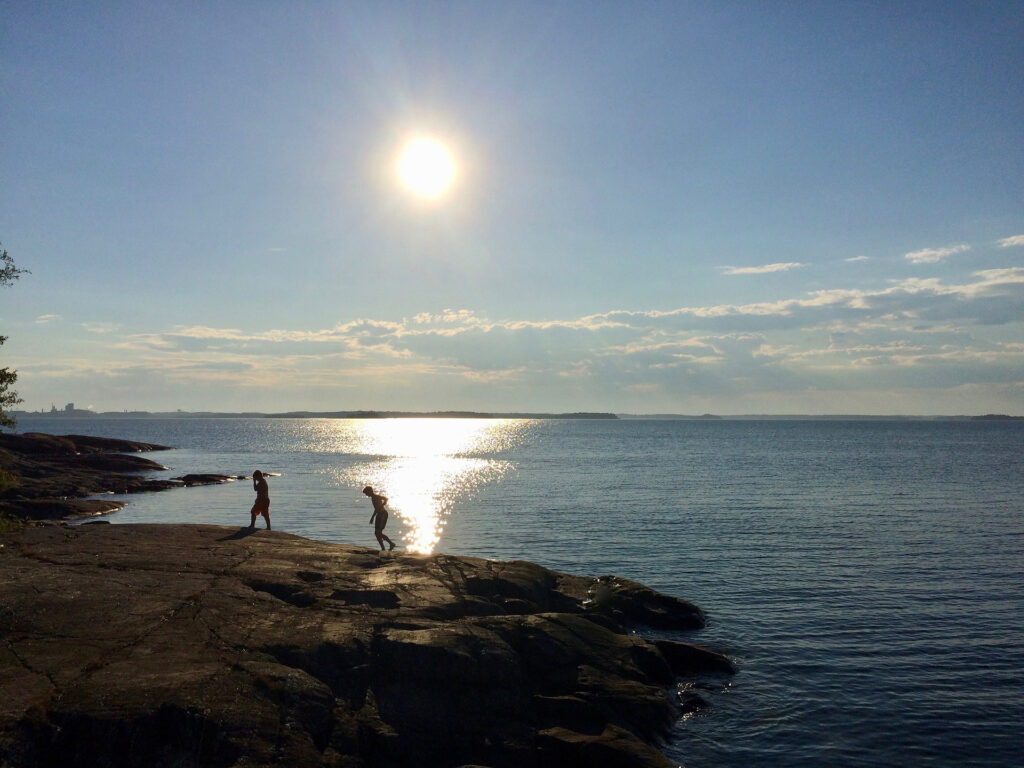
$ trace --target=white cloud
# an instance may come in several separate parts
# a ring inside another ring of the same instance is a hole
[[[821,289],[796,298],[746,304],[685,307],[669,310],[618,310],[562,320],[518,320],[491,321],[468,310],[423,313],[397,322],[361,318],[325,329],[244,331],[240,329],[182,325],[161,333],[132,334],[119,341],[122,349],[160,352],[235,354],[249,358],[286,355],[329,356],[352,359],[408,357],[439,360],[457,360],[473,365],[484,359],[499,367],[596,352],[622,354],[661,349],[665,355],[677,355],[710,344],[708,334],[789,332],[810,333],[886,328],[903,331],[957,333],[961,324],[1022,322],[1020,304],[1024,289],[1024,266],[976,271],[970,280],[951,284],[936,278],[906,278],[879,289]]]
[[[998,247],[1004,248],[1018,246],[1024,246],[1024,235],[1017,235],[1005,238],[998,241]]]
[[[787,271],[805,266],[803,263],[793,262],[787,262],[785,263],[774,263],[756,267],[727,267],[723,268],[724,274],[731,275],[766,274],[770,273]]]
[[[80,325],[89,333],[102,334],[112,333],[118,331],[121,327],[119,324],[110,322],[85,322]]]
[[[865,261],[870,259],[870,257],[863,255],[847,258],[844,260],[847,262],[856,262]]]
[[[473,311],[464,309],[462,310],[454,310],[445,308],[441,314],[433,314],[428,312],[424,312],[416,315],[413,319],[413,323],[420,324],[465,323],[475,319],[475,315]]]
[[[36,317],[35,323],[40,324],[45,324],[49,323],[53,321],[62,319],[62,316],[58,314],[44,314]]]
[[[203,325],[179,326],[147,333],[124,332],[108,324],[82,324],[89,333],[90,360],[35,358],[18,364],[25,376],[25,395],[47,400],[69,390],[81,401],[138,403],[155,410],[160,401],[139,402],[140,393],[164,392],[169,404],[189,387],[226,400],[232,392],[265,399],[262,408],[238,404],[235,409],[444,408],[503,409],[494,398],[507,397],[508,410],[621,409],[648,408],[648,402],[616,400],[623,392],[651,392],[650,408],[673,410],[673,397],[710,398],[700,411],[715,410],[711,401],[739,403],[748,393],[797,392],[809,387],[825,392],[854,387],[864,390],[905,387],[939,388],[982,384],[996,389],[1024,379],[1021,332],[1024,321],[1024,266],[978,270],[965,279],[908,278],[874,288],[828,288],[767,302],[686,306],[668,310],[615,310],[576,317],[492,320],[465,309],[424,312],[397,320],[357,318],[319,329],[216,328]],[[207,399],[191,407],[206,407],[218,401]]]
[[[940,261],[945,257],[970,250],[970,246],[966,244],[959,244],[941,248],[928,248],[910,252],[904,254],[904,258],[914,264],[933,263]]]

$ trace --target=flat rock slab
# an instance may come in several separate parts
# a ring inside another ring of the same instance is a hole
[[[0,536],[0,765],[5,766],[419,766],[667,766],[656,746],[680,711],[670,692],[679,677],[730,673],[730,660],[713,651],[668,640],[648,641],[626,631],[623,621],[683,629],[703,626],[703,614],[692,604],[616,578],[590,579],[561,574],[527,562],[499,562],[467,557],[406,555],[314,541],[279,532],[210,526],[91,524],[35,527]]]

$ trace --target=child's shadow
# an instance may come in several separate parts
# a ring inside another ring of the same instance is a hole
[[[224,537],[217,539],[217,541],[238,540],[243,539],[256,533],[261,529],[251,528],[248,526],[243,526],[238,531]]]

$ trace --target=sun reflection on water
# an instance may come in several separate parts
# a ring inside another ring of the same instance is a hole
[[[507,449],[521,442],[532,423],[524,420],[457,419],[383,419],[339,422],[334,429],[336,441],[332,447],[340,452],[363,455],[368,459],[342,471],[339,480],[355,489],[370,485],[389,498],[388,509],[404,526],[403,546],[407,551],[428,554],[437,546],[448,514],[457,502],[471,497],[481,486],[498,481],[515,467],[510,461],[489,456]],[[324,443],[332,443],[330,437],[323,435]]]

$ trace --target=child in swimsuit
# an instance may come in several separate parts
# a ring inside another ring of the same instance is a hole
[[[254,530],[257,515],[261,515],[265,518],[267,531],[271,529],[269,511],[270,505],[268,484],[264,475],[260,470],[256,470],[253,474],[253,486],[257,496],[256,500],[251,510],[251,521],[250,528]]]
[[[362,490],[363,494],[371,498],[374,509],[369,522],[375,524],[375,536],[383,552],[385,540],[389,543],[389,551],[394,549],[395,544],[383,531],[388,519],[388,513],[385,507],[388,500],[385,496],[375,493],[372,486],[367,486]]]

